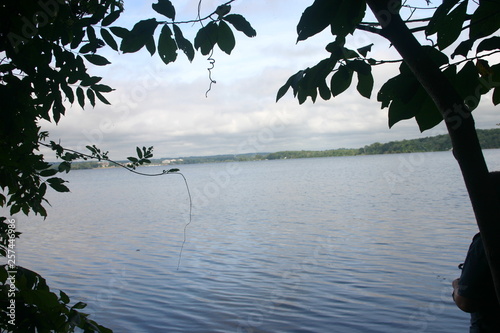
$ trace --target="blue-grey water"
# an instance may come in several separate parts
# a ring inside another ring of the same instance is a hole
[[[71,190],[69,194],[49,193],[52,205],[47,220],[18,216],[18,228],[23,234],[17,244],[17,262],[42,274],[52,288],[65,290],[73,302],[82,301],[88,303],[87,311],[93,319],[117,332],[411,332],[467,332],[468,315],[456,308],[451,299],[451,281],[459,275],[457,266],[463,259],[471,239],[477,229],[457,164],[450,152],[189,165],[178,166],[188,180],[193,200],[191,225],[188,194],[181,176],[141,177],[121,169],[77,170],[66,175]],[[485,150],[490,169],[500,170],[500,150]],[[155,173],[164,168],[150,167],[140,171]],[[184,236],[186,241],[179,258]]]

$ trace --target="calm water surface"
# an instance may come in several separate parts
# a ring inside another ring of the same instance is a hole
[[[457,266],[463,259],[476,227],[457,165],[450,152],[431,153],[191,165],[180,166],[189,183],[193,200],[192,221],[189,225],[189,203],[186,189],[181,176],[140,177],[119,169],[72,171],[67,177],[72,192],[68,194],[49,193],[52,204],[47,221],[19,216],[18,225],[23,234],[17,245],[19,264],[43,274],[52,288],[65,290],[74,302],[85,301],[93,319],[117,332],[454,332],[467,332],[468,317],[452,304],[450,283],[459,273]],[[500,170],[500,150],[486,150],[485,154],[492,169]],[[153,173],[163,169],[152,167],[141,169]],[[181,258],[180,251],[185,236],[186,240]]]

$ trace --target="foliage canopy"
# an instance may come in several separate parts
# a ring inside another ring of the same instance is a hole
[[[142,19],[130,29],[114,25],[124,10],[123,0],[80,0],[14,1],[0,0],[0,7],[0,134],[0,207],[8,207],[10,216],[20,213],[47,216],[45,195],[49,187],[58,192],[69,192],[66,182],[56,174],[70,172],[72,161],[80,159],[108,160],[108,153],[94,146],[87,146],[88,152],[84,153],[65,148],[54,141],[48,141],[49,133],[42,131],[38,121],[44,119],[57,124],[66,111],[68,104],[76,104],[82,108],[93,107],[98,103],[110,104],[104,95],[114,90],[99,77],[89,74],[88,66],[107,66],[111,62],[98,52],[105,46],[122,53],[133,53],[145,48],[153,56],[156,52],[165,64],[175,62],[178,52],[184,53],[191,62],[197,49],[203,55],[209,55],[216,46],[229,55],[236,45],[233,29],[251,37],[257,34],[245,17],[231,12],[230,0],[205,17],[187,21],[177,21],[175,8],[170,0],[160,0],[152,4],[152,10],[159,18]],[[37,273],[18,266],[15,275],[16,285],[16,329],[25,332],[37,330],[41,332],[52,331],[61,332],[72,331],[77,326],[86,332],[109,331],[91,320],[80,311],[86,305],[82,303],[70,304],[68,296],[61,291],[59,295],[50,291],[43,278]],[[9,290],[10,266],[0,267],[1,294],[0,328],[10,330],[7,305]],[[134,156],[128,157],[130,169],[150,162],[153,148],[137,147]],[[4,257],[11,250],[9,240],[9,219],[0,216],[0,252]],[[185,38],[180,25],[192,22],[201,26],[193,42]],[[55,169],[40,151],[41,146],[51,148],[61,161]],[[162,174],[173,173],[179,169],[170,169]]]
[[[205,17],[184,21],[177,21],[175,6],[168,0],[159,0],[151,6],[157,17],[141,20],[130,29],[113,25],[125,9],[122,0],[81,0],[16,1],[0,0],[0,160],[0,206],[8,208],[10,215],[35,213],[45,217],[46,192],[49,187],[59,192],[69,192],[64,180],[55,175],[70,171],[72,161],[84,158],[107,159],[107,153],[88,145],[89,154],[70,151],[54,141],[47,142],[48,133],[40,130],[39,121],[43,119],[57,123],[66,112],[67,103],[92,108],[98,103],[110,104],[104,95],[114,90],[103,82],[103,78],[89,75],[87,66],[104,66],[111,63],[98,52],[105,46],[122,53],[134,53],[144,48],[152,55],[157,54],[166,65],[176,61],[179,52],[192,61],[197,50],[203,55],[210,55],[216,46],[229,55],[236,45],[234,29],[251,38],[257,33],[242,15],[231,13],[232,0],[221,4]],[[353,49],[348,46],[352,37],[361,31],[375,34],[391,41],[402,56],[398,74],[383,84],[376,97],[383,108],[389,108],[389,127],[404,119],[415,118],[421,131],[434,127],[445,118],[474,206],[480,227],[485,230],[486,244],[492,244],[492,236],[500,236],[500,231],[482,227],[491,225],[486,207],[492,206],[492,201],[478,206],[479,198],[489,198],[484,164],[471,122],[470,112],[476,108],[481,98],[491,91],[494,106],[500,103],[500,65],[494,55],[500,51],[500,37],[494,35],[500,27],[500,1],[445,0],[439,5],[421,15],[422,8],[397,0],[377,1],[315,0],[304,12],[297,26],[297,41],[303,41],[329,28],[334,40],[325,47],[328,56],[315,65],[299,71],[290,77],[278,91],[277,101],[291,89],[301,105],[309,98],[314,102],[318,96],[326,101],[345,92],[355,81],[357,90],[363,98],[371,98],[374,86],[373,67],[388,62],[370,57],[372,44]],[[78,303],[70,307],[68,296],[62,292],[58,295],[51,292],[42,277],[34,272],[19,267],[16,277],[19,281],[19,323],[24,331],[69,331],[78,326],[87,332],[108,331],[78,312],[85,305]],[[7,268],[0,269],[1,288],[1,328],[9,327],[5,304],[9,286]],[[152,148],[136,148],[136,156],[129,158],[131,168],[147,163],[152,155]],[[62,161],[54,170],[39,150],[43,146],[51,148]],[[0,220],[1,249],[4,256],[9,246],[7,220],[3,216]],[[200,27],[193,41],[185,39],[181,26],[186,23],[199,23]],[[445,91],[428,86],[432,78],[438,78]],[[375,15],[376,22],[365,22],[368,6]],[[451,102],[441,102],[442,95],[451,96]],[[421,36],[416,44],[410,37]],[[405,19],[401,20],[401,13],[407,13]],[[410,54],[416,50],[420,58]],[[463,157],[470,152],[471,158]]]

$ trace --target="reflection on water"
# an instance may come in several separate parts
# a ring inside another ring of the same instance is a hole
[[[73,171],[69,175],[71,194],[53,194],[47,221],[18,217],[19,229],[24,232],[18,243],[19,263],[40,272],[53,288],[65,290],[75,301],[85,301],[94,320],[119,332],[452,332],[466,331],[468,317],[452,305],[450,283],[458,274],[457,265],[463,258],[476,228],[458,168],[450,153],[428,153],[407,155],[367,156],[180,166],[193,192],[193,222],[188,226],[181,266],[177,268],[184,227],[189,220],[189,202],[182,178],[174,175],[157,178],[139,177],[118,169]],[[492,150],[485,153],[492,167],[500,170],[500,150]]]

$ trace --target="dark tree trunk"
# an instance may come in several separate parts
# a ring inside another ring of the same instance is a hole
[[[473,118],[463,100],[434,62],[425,54],[421,45],[399,15],[397,7],[394,0],[366,0],[369,6],[382,26],[382,35],[391,42],[427,92],[431,97],[443,116],[452,142],[454,155],[460,167],[483,241],[495,285],[497,297],[500,302],[500,201],[497,193],[490,179],[488,169],[478,140]],[[451,178],[450,181],[458,181]]]

